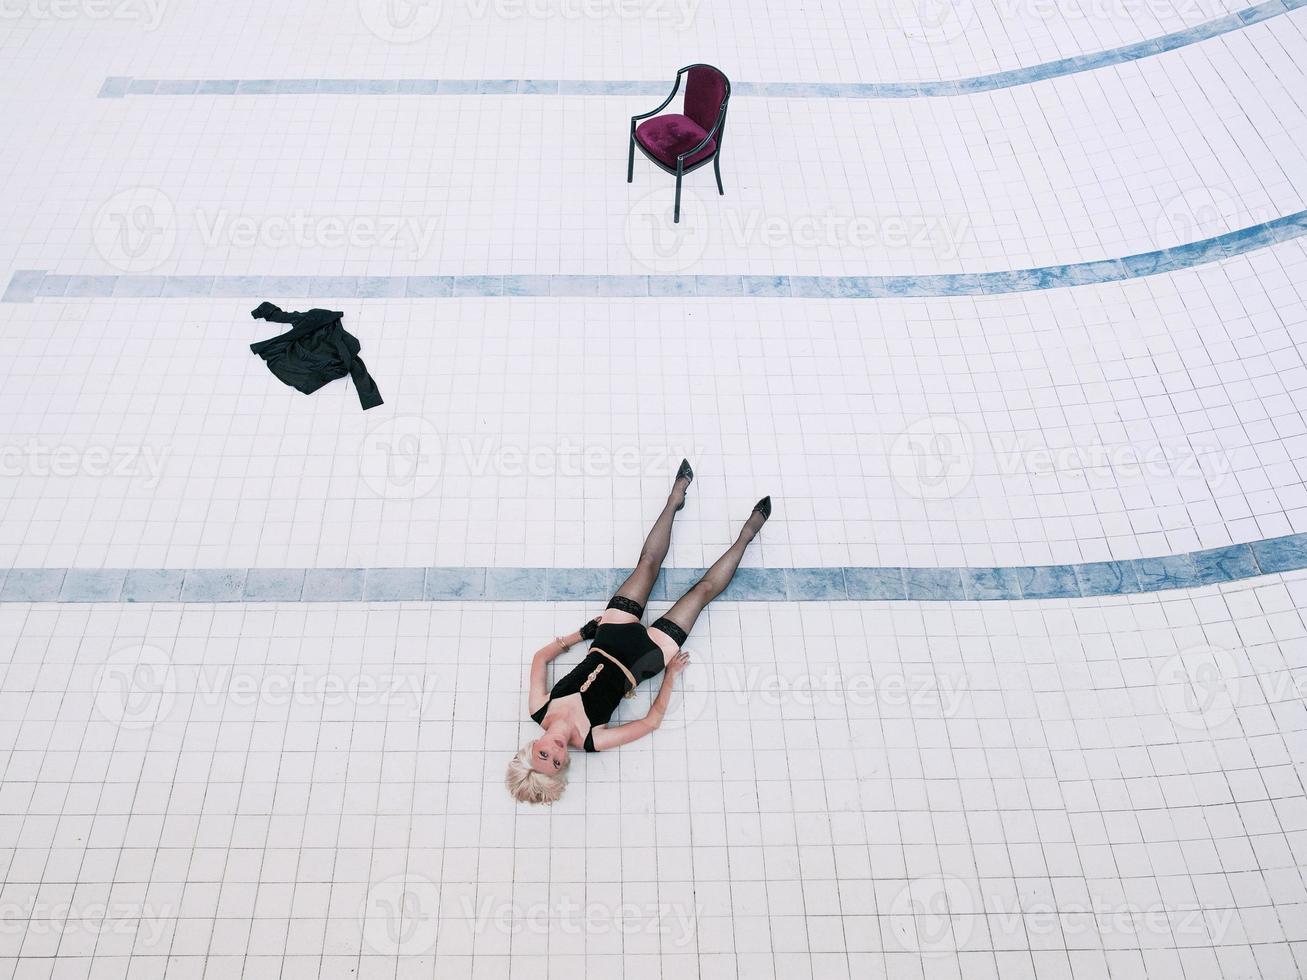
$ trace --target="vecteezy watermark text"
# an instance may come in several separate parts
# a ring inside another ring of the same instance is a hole
[[[1184,937],[1190,945],[1221,942],[1227,935],[1236,910],[1110,901],[1094,895],[1087,900],[1058,902],[1027,896],[1018,897],[983,892],[977,881],[947,875],[909,879],[892,898],[887,908],[890,932],[902,950],[931,955],[948,955],[970,947],[977,930],[986,930],[993,948],[1008,948],[1012,940],[1027,942],[1033,937],[1048,937],[1052,942],[1084,938],[1103,943],[1110,937],[1138,942],[1140,937],[1150,937],[1156,942],[1168,942]]]
[[[0,936],[56,936],[72,940],[78,937],[133,936],[133,946],[139,950],[155,950],[172,935],[170,927],[178,912],[177,908],[123,900],[87,901],[46,901],[34,895],[23,901],[0,902]]]
[[[537,477],[554,478],[665,477],[670,481],[680,459],[702,455],[697,447],[674,445],[610,445],[581,443],[570,438],[521,444],[495,438],[443,435],[431,421],[421,416],[396,416],[372,427],[359,445],[359,474],[366,486],[379,496],[394,499],[416,499],[434,492],[443,476],[478,477],[492,475],[502,478]]]
[[[710,677],[701,669],[690,669],[675,689],[661,727],[665,729],[687,729],[705,717],[714,717],[718,709],[731,704],[737,711],[760,706],[838,714],[867,715],[867,707],[893,716],[908,713],[915,717],[956,718],[967,704],[971,686],[965,672],[934,668],[914,672],[882,669],[853,671],[832,665],[816,670],[787,671],[758,665],[717,664]]]
[[[980,440],[973,437],[968,426],[955,416],[933,415],[912,420],[892,440],[887,460],[890,475],[902,490],[918,499],[933,500],[952,498],[966,491],[978,471],[990,476],[1051,479],[1082,484],[1099,478],[1125,485],[1160,479],[1180,482],[1203,481],[1214,487],[1230,476],[1233,467],[1227,451],[1218,445],[1206,446],[1182,437],[1169,442],[1074,446],[1045,446],[1020,435],[991,434]]]
[[[165,0],[0,0],[0,21],[27,19],[42,21],[112,21],[137,23],[147,32],[157,29],[161,22],[165,11]]]
[[[1121,23],[1133,26],[1143,19],[1190,22],[1212,19],[1228,12],[1214,0],[996,0],[992,9],[996,22],[1006,24],[1035,21],[1054,22],[1061,25],[1078,22]],[[906,38],[916,42],[943,45],[956,42],[980,23],[977,0],[885,0],[893,21]],[[984,8],[987,14],[991,6],[986,4]]]
[[[585,20],[667,22],[681,30],[691,25],[699,7],[699,0],[462,0],[470,16],[477,20],[491,17],[501,20],[513,20],[517,19],[578,21]]]
[[[139,644],[117,652],[98,670],[93,691],[97,716],[126,730],[144,730],[170,719],[180,699],[212,707],[226,705],[243,708],[331,707],[348,706],[378,708],[413,718],[425,718],[435,696],[449,685],[430,672],[309,671],[298,665],[268,665],[256,669],[224,664],[192,669],[194,674],[185,676],[166,651],[152,644]]]
[[[1215,449],[1202,450],[1188,442],[1171,444],[1164,443],[1050,447],[1029,444],[1023,439],[997,436],[992,439],[1001,474],[1025,473],[1034,476],[1079,475],[1092,470],[1111,471],[1120,479],[1183,479],[1195,477],[1213,478],[1227,475],[1231,469],[1228,457]]]
[[[25,476],[67,478],[82,477],[139,479],[144,487],[152,489],[158,486],[168,449],[144,445],[123,445],[78,447],[64,444],[50,445],[30,437],[25,443],[14,445],[0,445],[0,477],[20,477]]]
[[[580,903],[564,897],[554,901],[533,903],[499,902],[486,898],[474,904],[470,897],[464,896],[461,901],[462,916],[471,920],[476,933],[494,931],[504,935],[545,935],[554,934],[596,936],[617,934],[627,936],[661,936],[671,945],[682,946],[692,942],[700,909],[673,903],[624,903],[613,905],[598,902]]]
[[[236,249],[260,247],[274,249],[294,247],[331,249],[346,248],[392,250],[414,259],[426,254],[439,228],[438,221],[413,215],[356,215],[350,216],[316,215],[299,208],[287,215],[271,215],[265,216],[233,215],[224,208],[211,212],[202,209],[194,213],[200,238],[208,248],[225,244]]]
[[[285,212],[254,213],[234,212],[226,208],[182,210],[165,192],[153,187],[135,187],[117,192],[101,205],[94,216],[92,232],[95,246],[105,262],[125,273],[149,272],[169,259],[182,235],[195,236],[207,248],[280,250],[293,249],[384,251],[409,260],[426,256],[442,226],[435,216],[396,212],[365,214],[311,211],[302,207]]]
[[[652,271],[666,273],[684,271],[697,264],[713,241],[726,250],[782,249],[798,252],[913,252],[933,255],[945,260],[957,258],[974,239],[970,216],[902,212],[844,213],[829,210],[814,214],[778,215],[758,209],[742,209],[728,203],[714,204],[712,221],[707,220],[707,207],[694,191],[685,190],[682,196],[681,221],[674,221],[672,196],[659,190],[645,195],[631,204],[624,224],[625,243],[633,259]]]
[[[756,211],[742,213],[729,208],[725,215],[726,234],[733,245],[745,247],[755,243],[768,248],[793,247],[799,249],[834,248],[870,249],[878,246],[894,250],[918,249],[928,250],[945,258],[955,258],[971,233],[970,217],[921,214],[843,215],[831,212],[790,218],[777,216],[767,217]]]
[[[831,666],[821,671],[792,674],[768,670],[758,666],[738,667],[725,666],[715,671],[714,676],[741,703],[758,703],[766,705],[827,706],[860,706],[879,705],[892,708],[909,707],[938,710],[943,716],[950,717],[956,714],[968,689],[967,678],[940,671],[925,672],[912,676],[894,671],[881,674],[843,671]]]
[[[357,0],[360,18],[371,33],[387,43],[410,44],[429,38],[443,21],[561,21],[646,22],[652,24],[670,24],[674,30],[686,30],[694,23],[701,0]]]

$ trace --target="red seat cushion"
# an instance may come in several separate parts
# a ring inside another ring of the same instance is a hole
[[[635,137],[645,149],[668,167],[675,169],[678,155],[693,148],[703,141],[707,133],[700,125],[683,114],[667,114],[646,120],[637,127]],[[700,151],[686,158],[684,165],[687,169],[694,164],[712,155],[716,148],[716,142],[713,138]]]

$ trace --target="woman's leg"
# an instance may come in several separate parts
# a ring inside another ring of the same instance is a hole
[[[618,607],[605,609],[600,623],[626,623],[638,621],[669,549],[673,522],[677,512],[684,507],[687,489],[694,477],[684,462],[662,511],[650,531],[643,545],[635,568],[615,593],[613,601]]]
[[[760,530],[770,513],[770,498],[765,498],[766,508],[761,510],[763,502],[751,514],[736,540],[705,573],[650,629],[651,638],[659,645],[668,659],[679,650],[698,617],[705,607],[725,589],[733,577],[748,546]]]

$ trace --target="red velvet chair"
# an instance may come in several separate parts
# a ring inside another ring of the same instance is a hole
[[[674,222],[679,222],[682,177],[712,161],[720,194],[724,194],[719,162],[730,90],[729,80],[720,70],[708,64],[696,64],[679,69],[672,91],[664,102],[654,110],[631,118],[628,164],[628,184],[633,181],[634,152],[637,147],[657,167],[676,176]],[[656,115],[672,102],[687,74],[682,114]]]

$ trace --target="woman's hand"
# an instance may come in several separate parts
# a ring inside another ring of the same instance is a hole
[[[665,665],[662,682],[658,693],[651,705],[650,709],[643,722],[651,731],[659,728],[669,706],[676,679],[689,663],[690,659],[688,652],[682,650],[677,652]]]
[[[665,666],[665,672],[670,678],[674,678],[681,673],[690,662],[690,657],[687,651],[682,650],[677,652]]]

